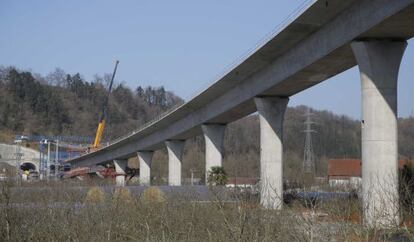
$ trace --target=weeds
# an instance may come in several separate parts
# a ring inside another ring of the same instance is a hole
[[[1,183],[0,228],[0,241],[373,241],[405,238],[409,240],[413,239],[412,229],[406,226],[395,230],[382,230],[368,229],[361,225],[361,203],[355,198],[331,200],[306,208],[299,202],[292,202],[281,210],[264,209],[259,206],[257,196],[249,196],[244,193],[230,192],[223,189],[210,189],[210,201],[202,201],[189,187],[184,195],[173,195],[159,191],[157,187],[150,187],[148,191],[137,193],[126,190],[112,190],[102,187],[91,186],[87,187],[66,186],[60,183],[49,185],[47,189],[42,185],[18,188],[9,183]]]

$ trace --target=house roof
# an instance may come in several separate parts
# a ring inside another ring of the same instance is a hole
[[[338,177],[342,178],[351,177],[361,177],[361,160],[359,159],[330,159],[328,162],[328,177]],[[414,160],[398,160],[398,165],[400,169],[403,168],[404,165],[409,163],[414,166]]]
[[[344,177],[342,176],[349,177],[354,177],[361,176],[361,160],[357,159],[330,159],[328,162],[328,175],[329,177],[334,176],[339,176]]]
[[[400,169],[404,167],[404,165],[409,164],[412,166],[414,166],[414,160],[399,160],[398,164]]]

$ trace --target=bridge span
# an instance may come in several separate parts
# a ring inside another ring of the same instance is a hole
[[[284,113],[290,96],[304,90],[358,65],[361,75],[361,94],[357,93],[348,95],[362,95],[362,161],[364,220],[366,224],[388,226],[399,222],[398,194],[397,165],[398,150],[397,143],[397,84],[399,65],[408,40],[414,36],[414,0],[318,0],[307,6],[303,12],[277,33],[209,87],[187,102],[170,112],[162,118],[99,150],[68,161],[75,167],[93,165],[114,162],[117,170],[122,173],[126,165],[126,159],[138,155],[140,163],[142,183],[149,184],[152,152],[167,146],[169,161],[169,185],[181,185],[181,162],[185,140],[194,136],[203,134],[205,138],[206,152],[206,170],[213,166],[221,165],[222,160],[224,131],[227,124],[257,111],[260,117],[261,173],[261,203],[264,207],[278,209],[282,208],[282,169],[283,161],[282,128]],[[391,199],[384,202],[384,193]]]

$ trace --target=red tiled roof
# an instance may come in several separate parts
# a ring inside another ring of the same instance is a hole
[[[348,177],[356,177],[361,176],[361,161],[358,159],[332,159],[328,161],[328,175],[329,177],[333,176]]]
[[[330,159],[328,162],[328,177],[336,177],[340,178],[355,177],[361,177],[361,160],[357,159]],[[410,163],[414,166],[414,160],[399,160],[398,165],[401,170],[405,164]]]
[[[414,160],[399,160],[398,164],[400,169],[404,167],[404,165],[409,164],[411,164],[414,168]]]

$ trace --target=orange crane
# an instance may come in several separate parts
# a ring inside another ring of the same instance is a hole
[[[112,88],[114,79],[119,61],[117,60],[116,59],[115,66],[112,76],[109,86],[108,92],[103,104],[103,109],[100,117],[98,126],[95,137],[94,142],[91,148],[91,150],[97,150],[100,146],[100,144],[103,134],[107,117],[107,113],[109,98]]]

